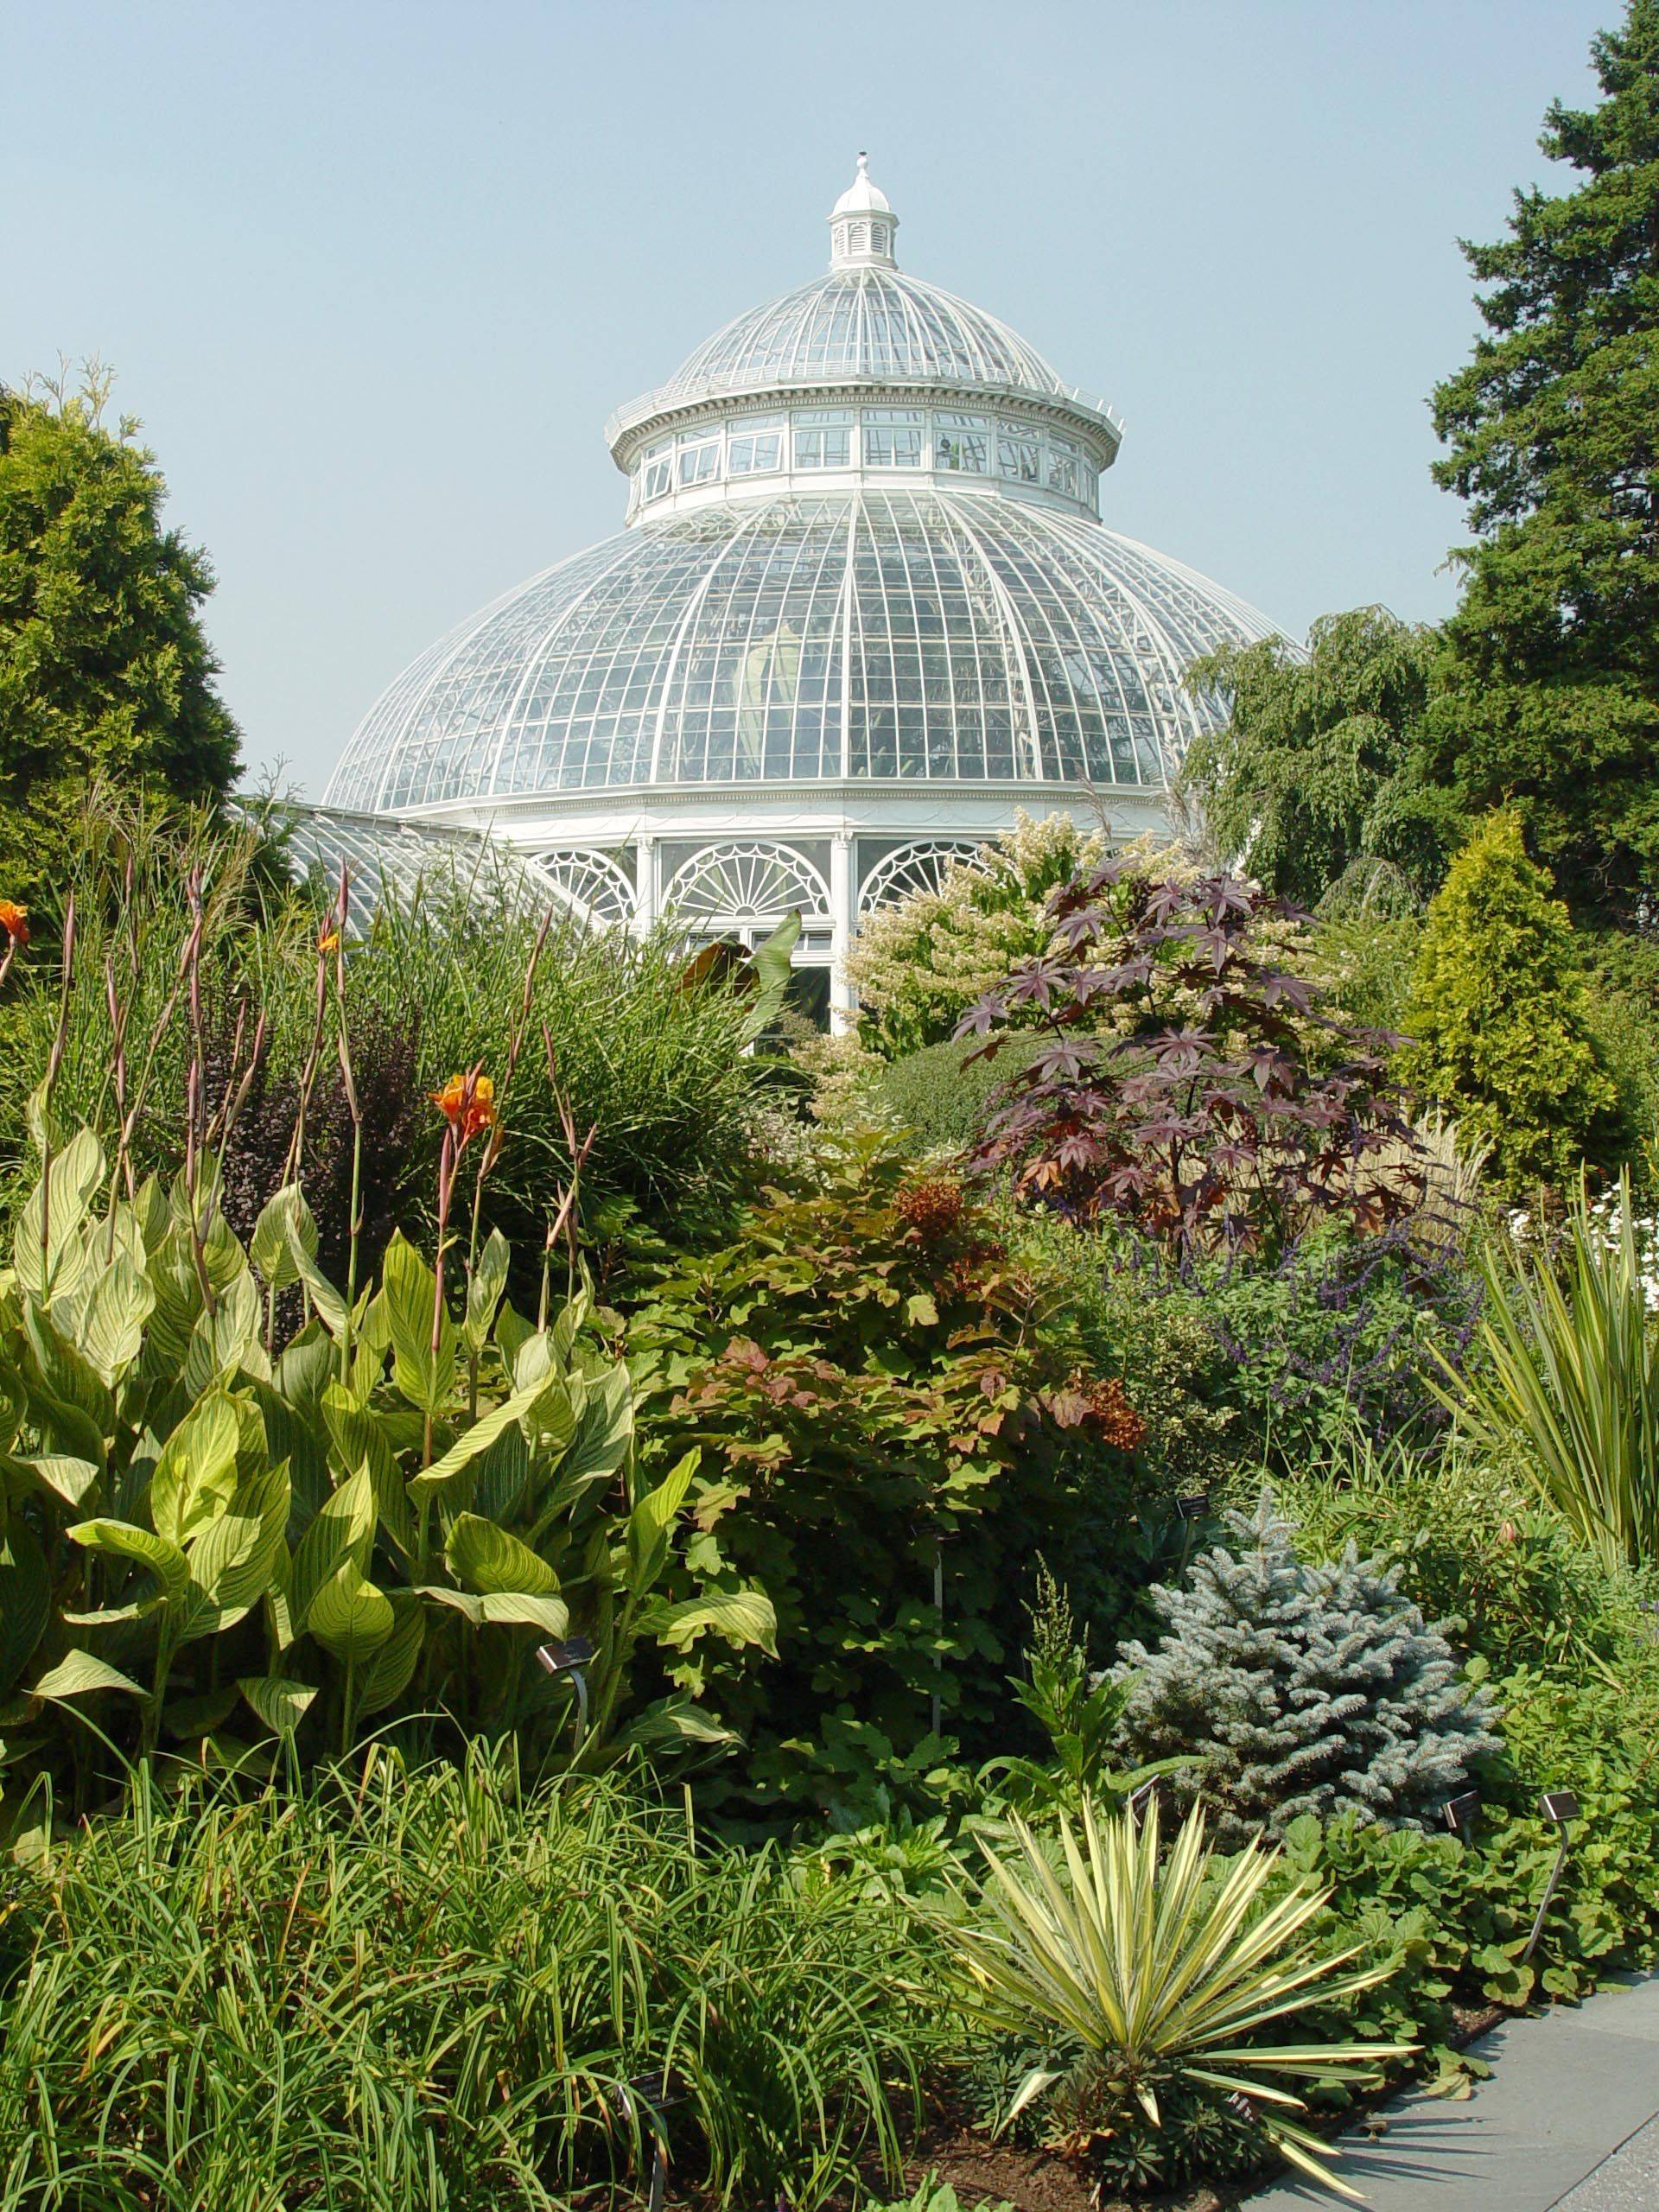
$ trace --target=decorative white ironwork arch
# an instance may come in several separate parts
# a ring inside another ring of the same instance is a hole
[[[912,840],[882,856],[864,878],[859,901],[860,914],[868,914],[884,906],[894,904],[918,892],[937,892],[946,871],[955,864],[973,861],[982,848],[982,841],[962,838],[931,838]]]
[[[668,883],[664,906],[702,935],[775,927],[789,912],[799,910],[804,923],[823,928],[830,925],[831,904],[829,885],[821,872],[791,846],[770,841],[733,839],[710,844],[683,862]]]
[[[608,854],[593,848],[537,849],[531,855],[575,919],[584,926],[601,929],[625,926],[632,920],[635,908],[634,887],[624,868]]]

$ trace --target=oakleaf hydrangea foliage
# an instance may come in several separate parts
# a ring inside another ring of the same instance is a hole
[[[1217,1840],[1234,1848],[1265,1828],[1278,1834],[1302,1814],[1422,1827],[1465,1784],[1472,1761],[1497,1747],[1490,1694],[1464,1682],[1452,1649],[1398,1588],[1398,1567],[1382,1571],[1349,1545],[1340,1560],[1307,1566],[1293,1551],[1293,1529],[1265,1486],[1255,1514],[1227,1516],[1239,1550],[1216,1548],[1197,1558],[1183,1588],[1155,1587],[1150,1594],[1165,1628],[1156,1649],[1125,1643],[1113,1676],[1129,1684],[1118,1747],[1139,1762],[1187,1753],[1192,1763],[1160,1784],[1183,1811],[1198,1801],[1212,1809]]]

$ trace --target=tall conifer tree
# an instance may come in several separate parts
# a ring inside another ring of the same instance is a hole
[[[1449,630],[1448,682],[1433,713],[1431,772],[1459,790],[1472,811],[1512,799],[1577,910],[1629,920],[1659,882],[1659,0],[1629,0],[1624,28],[1595,41],[1592,54],[1605,99],[1587,111],[1552,104],[1541,143],[1547,155],[1579,170],[1583,181],[1564,195],[1517,192],[1507,237],[1493,245],[1465,245],[1487,328],[1469,364],[1433,394],[1435,429],[1450,450],[1435,474],[1467,501],[1478,542],[1461,554],[1467,588]]]
[[[206,556],[159,521],[166,488],[150,454],[135,442],[130,422],[112,434],[101,421],[108,380],[93,372],[82,393],[39,396],[0,389],[0,894],[31,905],[48,893],[70,819],[98,777],[196,800],[226,791],[237,768],[238,728],[213,684],[218,664],[200,626],[199,610],[214,582]]]

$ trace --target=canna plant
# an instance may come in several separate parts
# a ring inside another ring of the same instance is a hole
[[[1011,2103],[1009,2119],[1047,2093],[1057,2096],[1072,2143],[1102,2142],[1129,2126],[1162,2127],[1166,2104],[1192,2094],[1240,2113],[1264,2142],[1323,2184],[1358,2201],[1328,2166],[1331,2146],[1295,2117],[1305,2107],[1285,2081],[1358,2086],[1412,2046],[1372,2042],[1265,2041],[1263,2034],[1313,2005],[1338,2003],[1386,1978],[1389,1963],[1343,1974],[1357,1949],[1331,1953],[1308,1930],[1328,1893],[1299,1883],[1270,1901],[1279,1853],[1254,1842],[1229,1861],[1206,1846],[1202,1813],[1186,1819],[1165,1859],[1155,1796],[1139,1824],[1129,1810],[1101,1817],[1084,1798],[1080,1837],[1062,1816],[1056,1854],[1016,1816],[1014,1854],[983,1845],[988,1871],[977,1905],[946,1925],[981,2018],[1049,2055],[1025,2075]]]
[[[684,1530],[696,1453],[649,1481],[635,1459],[633,1390],[625,1363],[602,1340],[585,1290],[527,1320],[505,1296],[511,1255],[499,1234],[476,1243],[456,1313],[440,1268],[397,1236],[377,1280],[350,1299],[317,1266],[316,1227],[297,1183],[269,1201],[245,1249],[224,1223],[211,1154],[198,1154],[167,1192],[150,1179],[123,1195],[120,1170],[86,1129],[54,1146],[41,1109],[43,1172],[17,1223],[10,1268],[0,1270],[0,1720],[13,1770],[50,1764],[59,1742],[49,1716],[67,1703],[93,1715],[97,1733],[149,1752],[164,1743],[216,1762],[247,1757],[246,1725],[291,1745],[314,1706],[327,1741],[349,1744],[370,1716],[439,1710],[474,1729],[559,1728],[563,1756],[588,1769],[613,1762],[632,1743],[717,1743],[719,1726],[683,1697],[629,1714],[631,1663],[644,1642],[683,1656],[705,1634],[772,1647],[772,1611],[760,1591],[732,1586],[671,1603],[663,1589]],[[591,1645],[589,1725],[573,1752],[532,1652],[537,1641],[581,1633]],[[308,1312],[280,1351],[271,1326],[276,1294],[296,1286]]]

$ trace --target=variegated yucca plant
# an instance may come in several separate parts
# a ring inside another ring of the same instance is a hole
[[[1286,2082],[1363,2084],[1410,2047],[1380,2042],[1274,2041],[1272,2033],[1290,2016],[1341,2001],[1385,1978],[1388,1964],[1345,1972],[1357,1951],[1330,1951],[1309,1929],[1327,1894],[1300,1884],[1274,1897],[1276,1851],[1255,1843],[1229,1859],[1207,1847],[1201,1811],[1188,1817],[1165,1857],[1155,1798],[1138,1822],[1130,1809],[1102,1816],[1085,1797],[1079,1834],[1062,1816],[1057,1842],[1039,1838],[1016,1816],[1013,1853],[985,1844],[988,1872],[978,1898],[944,1926],[962,1960],[972,2003],[987,2024],[1050,2056],[1020,2083],[1008,2119],[1049,2092],[1058,2095],[1070,2135],[1112,2137],[1127,2127],[1163,2126],[1164,2102],[1177,2088],[1226,2101],[1289,2162],[1344,2196],[1356,2196],[1330,2170],[1331,2146],[1300,2119],[1305,2105]]]
[[[477,1243],[454,1297],[413,1245],[394,1237],[375,1281],[351,1295],[318,1267],[316,1228],[296,1182],[269,1200],[245,1248],[224,1220],[212,1155],[196,1151],[170,1189],[130,1179],[86,1129],[54,1143],[45,1100],[33,1112],[42,1173],[20,1217],[0,1284],[0,1725],[10,1783],[99,1743],[236,1761],[260,1738],[333,1747],[350,1743],[369,1717],[422,1710],[496,1730],[539,1724],[578,1764],[601,1765],[631,1741],[715,1740],[717,1726],[684,1699],[626,1711],[631,1663],[642,1638],[681,1655],[706,1632],[771,1647],[772,1610],[760,1592],[738,1588],[673,1605],[662,1589],[680,1537],[696,1454],[647,1488],[633,1456],[633,1395],[626,1365],[598,1333],[583,1291],[530,1321],[507,1299],[508,1247],[495,1233]],[[586,1732],[567,1728],[567,1694],[533,1666],[534,1645],[581,1632],[592,1643]],[[279,1349],[272,1319],[280,1296],[303,1300],[303,1325]]]

